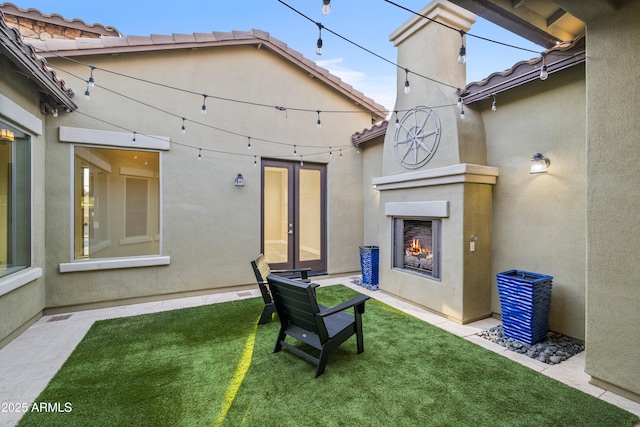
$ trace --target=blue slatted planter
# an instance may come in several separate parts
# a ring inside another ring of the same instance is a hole
[[[530,345],[534,344],[545,337],[548,329],[548,316],[551,298],[552,281],[553,277],[546,275],[518,270],[512,270],[497,274],[497,279],[502,315],[503,330],[505,337],[517,340]]]
[[[360,260],[362,276],[362,286],[371,290],[378,290],[378,280],[379,258],[379,246],[360,246]]]

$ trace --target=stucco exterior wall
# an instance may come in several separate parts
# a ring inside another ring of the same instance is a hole
[[[588,59],[586,76],[587,86],[587,117],[588,121],[587,144],[587,254],[586,336],[587,340],[586,369],[596,383],[604,382],[607,387],[632,392],[636,400],[640,400],[640,374],[638,350],[640,346],[640,335],[637,327],[640,323],[640,287],[638,283],[640,268],[637,260],[640,249],[640,229],[637,225],[638,212],[640,212],[640,186],[638,182],[637,166],[640,158],[640,147],[638,140],[640,125],[637,118],[640,113],[640,89],[638,85],[638,57],[629,53],[640,49],[639,25],[640,21],[640,2],[629,2],[626,6],[609,15],[587,23],[588,30],[587,45]]]
[[[42,118],[39,111],[39,94],[35,85],[14,70],[14,66],[4,57],[0,55],[0,93],[4,97],[0,107],[0,119],[26,132],[31,136],[32,168],[32,249],[33,255],[31,268],[10,275],[0,279],[0,348],[39,317],[44,309],[45,295],[44,279],[42,274],[45,264],[45,249],[44,238],[45,228],[44,184],[45,180],[44,169],[44,137],[28,129],[16,116],[29,115],[31,120],[38,120]],[[24,275],[34,278],[15,288],[15,277]],[[16,115],[16,108],[25,110]],[[14,289],[6,293],[6,289]]]
[[[493,193],[492,312],[501,313],[495,274],[515,268],[554,276],[549,321],[549,329],[584,340],[585,306],[585,225],[586,155],[584,143],[586,126],[584,65],[551,75],[546,81],[536,81],[497,95],[497,111],[490,111],[491,100],[484,101],[481,112],[486,132],[488,163],[500,169],[500,176]],[[529,174],[530,160],[536,152],[542,153],[552,161],[547,174]]]
[[[382,165],[383,161],[382,156],[384,140],[384,135],[373,140],[366,142],[360,149],[363,159],[363,184],[364,206],[363,219],[364,231],[364,245],[380,246],[380,230],[381,224],[379,220],[381,206],[380,203],[380,192],[375,189],[372,184],[373,178],[382,176]]]
[[[316,128],[316,110],[353,111],[358,107],[303,71],[265,49],[260,50],[253,46],[235,46],[132,54],[95,56],[79,59],[98,67],[195,92],[196,95],[165,89],[105,72],[95,71],[96,88],[91,91],[91,99],[76,98],[81,114],[63,115],[47,129],[56,136],[59,126],[123,131],[108,124],[143,134],[165,136],[171,139],[170,149],[161,153],[162,218],[162,256],[170,256],[170,265],[162,266],[60,274],[58,265],[70,262],[70,190],[71,156],[72,144],[54,141],[48,144],[47,163],[49,174],[47,182],[47,253],[48,259],[47,306],[52,308],[88,304],[117,304],[119,300],[132,300],[179,293],[213,290],[252,284],[255,280],[249,262],[260,253],[260,157],[298,161],[327,163],[328,273],[343,273],[359,270],[359,247],[363,240],[362,211],[362,159],[350,145],[351,132],[371,125],[371,113],[321,114],[322,128]],[[58,72],[77,93],[84,93],[90,68],[53,57],[50,61],[67,72]],[[288,111],[214,99],[213,96],[262,104],[314,109],[312,112]],[[181,119],[131,101],[105,88],[187,118],[185,135],[181,133]],[[235,188],[232,181],[239,172],[245,177],[245,187]],[[208,93],[206,117],[200,114],[204,91]],[[266,142],[259,139],[298,144],[296,156],[291,146]],[[218,130],[228,130],[241,135],[252,135],[251,150],[247,149],[247,138]],[[329,147],[350,146],[340,153],[334,148],[330,158]],[[198,160],[198,148],[202,148],[202,160]],[[99,117],[102,121],[92,120],[91,116]]]

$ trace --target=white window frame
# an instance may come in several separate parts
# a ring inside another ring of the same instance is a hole
[[[162,227],[163,215],[162,178],[162,152],[170,150],[170,138],[165,136],[150,136],[137,134],[134,145],[132,133],[105,131],[99,130],[61,126],[59,130],[59,141],[70,143],[70,186],[71,191],[70,200],[70,262],[59,264],[60,273],[128,268],[165,265],[170,264],[170,256],[162,256]],[[74,259],[74,211],[73,206],[74,200],[74,159],[76,146],[82,146],[100,148],[120,148],[144,150],[159,150],[159,218],[160,230],[158,238],[159,242],[159,255],[138,256],[79,260]]]
[[[0,119],[19,129],[30,136],[31,151],[30,156],[30,165],[31,171],[30,175],[31,183],[30,206],[31,213],[30,236],[31,242],[30,267],[18,271],[1,278],[0,279],[0,297],[21,287],[29,284],[42,277],[43,273],[42,268],[34,266],[34,199],[34,166],[33,162],[34,150],[34,139],[43,134],[43,123],[41,119],[35,116],[25,109],[4,95],[0,93]]]

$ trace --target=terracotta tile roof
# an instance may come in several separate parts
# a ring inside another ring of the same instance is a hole
[[[515,64],[510,68],[501,72],[494,72],[481,81],[469,83],[461,94],[463,102],[467,105],[521,85],[539,79],[540,70],[542,63],[542,55],[531,60],[521,61]],[[545,51],[545,61],[549,74],[586,62],[585,47],[585,37],[581,36],[569,43],[563,44]]]
[[[252,45],[274,52],[352,100],[354,104],[371,112],[373,121],[378,121],[384,119],[386,111],[384,107],[332,74],[326,69],[306,58],[299,52],[288,47],[286,43],[274,38],[267,32],[255,29],[250,31],[241,31],[183,34],[139,36],[116,37],[106,36],[96,39],[85,39],[81,38],[71,39],[28,40],[43,57],[62,56],[80,56],[167,50],[225,46]]]
[[[4,13],[0,9],[0,53],[9,58],[22,72],[33,80],[40,88],[45,93],[52,97],[56,103],[70,110],[74,110],[78,107],[70,100],[75,95],[71,89],[67,89],[63,80],[58,79],[56,73],[47,66],[47,62],[36,54],[32,46],[25,44],[20,34],[17,29],[8,26],[5,20]]]
[[[352,142],[355,147],[359,147],[362,144],[380,136],[384,136],[387,130],[389,122],[388,120],[383,120],[373,125],[373,126],[354,133],[351,138]]]
[[[62,27],[71,28],[93,34],[98,37],[103,36],[123,36],[116,28],[109,26],[105,26],[101,24],[88,24],[80,19],[67,19],[58,14],[47,15],[34,8],[22,9],[12,3],[7,2],[0,4],[0,8],[5,14],[28,19],[49,23],[54,25],[58,25]]]

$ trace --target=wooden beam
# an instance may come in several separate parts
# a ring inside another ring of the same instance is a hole
[[[566,11],[560,8],[550,16],[548,17],[546,21],[547,23],[547,27],[549,27],[559,20],[559,19],[567,13]]]

